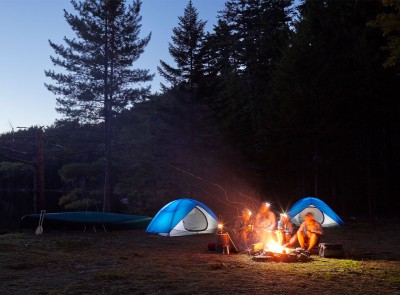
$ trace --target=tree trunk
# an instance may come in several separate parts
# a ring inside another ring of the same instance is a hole
[[[105,160],[104,173],[104,180],[103,203],[103,212],[109,211],[109,207],[111,187],[110,179],[111,171],[110,154],[111,156],[110,135],[111,117],[110,98],[109,71],[109,42],[107,37],[109,29],[108,19],[106,20],[104,29],[106,38],[105,45],[105,53],[104,76],[104,156]]]
[[[192,175],[193,174],[194,166],[194,128],[195,120],[194,115],[195,117],[194,106],[194,80],[193,82],[194,76],[194,65],[193,48],[191,49],[190,70],[190,123],[190,148],[189,171]],[[189,177],[189,194],[190,198],[193,198],[193,181],[192,177]]]
[[[39,128],[36,134],[36,143],[37,155],[36,162],[34,165],[34,212],[39,214],[40,210],[45,210],[45,194],[44,171],[44,160],[43,143],[44,139],[43,130]]]
[[[111,111],[107,110],[105,111],[109,114],[105,115],[104,130],[104,135],[105,157],[105,163],[104,186],[104,193],[103,208],[103,212],[109,211],[110,207],[111,187],[111,142],[110,138],[111,130],[111,117],[110,112]],[[109,104],[108,102],[107,105]]]

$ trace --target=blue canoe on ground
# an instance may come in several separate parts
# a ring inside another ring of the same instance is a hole
[[[153,217],[134,215],[110,213],[82,211],[80,212],[45,213],[43,224],[43,228],[83,228],[86,226],[97,226],[104,227],[107,229],[146,229]],[[20,223],[20,228],[33,228],[38,226],[40,214],[30,214],[22,217]]]

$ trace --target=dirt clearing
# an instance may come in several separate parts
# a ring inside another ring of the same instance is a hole
[[[35,236],[32,231],[0,235],[0,294],[190,294],[241,294],[298,294],[303,293],[340,294],[400,294],[400,223],[376,223],[355,223],[339,228],[325,230],[324,242],[333,242],[342,244],[346,254],[343,259],[323,258],[313,255],[311,262],[303,263],[254,262],[251,256],[242,254],[222,255],[207,251],[207,244],[214,241],[214,235],[205,235],[171,238],[149,235],[140,230],[102,232],[86,231],[46,231],[40,236]]]

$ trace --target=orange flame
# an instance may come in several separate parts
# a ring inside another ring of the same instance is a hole
[[[283,253],[286,250],[285,247],[284,247],[277,242],[275,241],[270,241],[265,245],[264,250],[267,251],[279,253]]]

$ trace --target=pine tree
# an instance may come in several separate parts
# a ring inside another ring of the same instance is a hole
[[[176,68],[161,60],[160,61],[161,66],[158,69],[160,75],[166,79],[171,85],[171,87],[178,87],[193,91],[202,73],[202,67],[201,51],[204,34],[204,29],[206,22],[198,19],[198,13],[191,0],[190,0],[184,11],[184,15],[179,17],[178,26],[173,29],[172,43],[169,43],[169,52],[176,64]],[[166,86],[162,85],[163,90],[167,90]]]
[[[400,59],[400,1],[381,0],[382,4],[390,11],[386,11],[377,15],[376,19],[369,22],[368,25],[380,28],[384,36],[388,38],[387,45],[382,48],[388,52],[388,56],[384,63],[384,67],[388,68],[398,66],[397,70],[399,71]]]
[[[76,34],[76,38],[64,38],[65,45],[60,45],[49,41],[50,45],[54,50],[57,57],[50,57],[54,65],[63,69],[59,74],[52,70],[45,71],[46,76],[54,80],[56,84],[45,84],[48,90],[57,95],[57,111],[71,119],[78,119],[82,123],[93,123],[104,122],[104,147],[105,169],[103,211],[108,208],[112,191],[111,176],[111,136],[112,120],[115,114],[132,104],[143,99],[149,93],[149,87],[134,88],[135,84],[152,80],[149,70],[139,69],[132,69],[134,62],[140,57],[151,38],[151,34],[140,40],[141,18],[140,14],[141,0],[136,0],[130,5],[126,5],[125,0],[86,0],[79,2],[71,0],[72,5],[78,14],[74,15],[65,11],[64,15],[67,22]]]
[[[220,86],[214,94],[215,99],[211,102],[214,108],[221,116],[223,124],[232,135],[233,139],[245,148],[255,147],[264,129],[264,119],[268,114],[268,99],[273,73],[277,64],[281,57],[281,52],[289,43],[292,0],[228,0],[225,5],[225,9],[219,13],[219,20],[213,32],[207,40],[211,44],[214,58],[212,67],[216,68],[210,72],[217,73],[213,80],[220,80]]]
[[[162,88],[171,101],[178,100],[182,115],[180,119],[185,130],[184,134],[186,149],[188,155],[183,164],[191,174],[194,168],[194,155],[196,131],[196,122],[203,110],[202,109],[199,93],[199,85],[203,75],[203,69],[202,44],[204,37],[204,29],[206,22],[199,19],[197,10],[193,5],[192,1],[190,0],[184,10],[184,14],[177,19],[179,19],[178,26],[173,28],[172,43],[169,43],[169,53],[173,58],[175,63],[175,67],[168,64],[161,60],[158,70],[160,74],[166,81],[170,83],[170,87],[161,84]],[[188,191],[189,195],[193,194],[192,184],[189,180]],[[176,116],[177,110],[171,115]]]
[[[390,177],[386,175],[396,161],[392,159],[391,143],[394,125],[398,124],[398,116],[391,106],[396,99],[398,85],[392,73],[382,67],[383,53],[380,49],[385,42],[378,30],[367,26],[368,21],[375,18],[380,11],[379,3],[372,1],[318,1],[306,0],[300,7],[300,18],[296,24],[296,33],[289,48],[285,52],[275,76],[273,89],[275,114],[270,120],[270,142],[265,152],[270,161],[264,166],[279,167],[273,171],[284,183],[288,179],[297,180],[301,194],[323,195],[332,198],[329,203],[343,210],[363,210],[375,213],[388,204]]]

